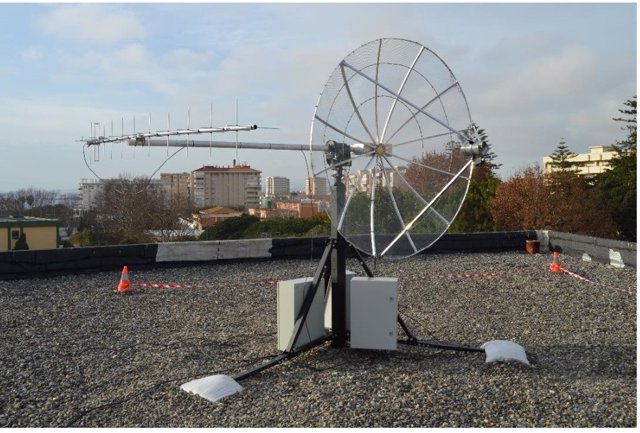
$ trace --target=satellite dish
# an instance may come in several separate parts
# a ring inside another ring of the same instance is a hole
[[[337,228],[341,235],[360,251],[376,258],[386,257],[399,258],[411,256],[429,247],[441,237],[453,222],[466,196],[474,164],[482,155],[485,146],[479,138],[460,84],[446,63],[432,51],[417,42],[401,39],[378,39],[360,46],[339,63],[327,81],[317,103],[311,129],[310,149],[325,145],[329,150],[326,154],[310,152],[312,170],[316,183],[333,175],[336,182],[328,182]]]

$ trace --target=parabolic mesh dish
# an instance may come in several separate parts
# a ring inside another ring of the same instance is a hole
[[[351,154],[347,161],[327,161],[323,152],[310,152],[314,182],[326,182],[335,202],[334,172],[337,166],[342,167],[342,181],[346,186],[345,203],[337,208],[338,231],[362,252],[375,257],[407,257],[428,248],[448,229],[458,212],[466,195],[473,165],[471,156],[461,151],[459,147],[475,140],[476,133],[463,91],[450,69],[435,53],[418,43],[400,39],[380,39],[365,44],[348,55],[331,74],[319,98],[311,130],[311,146],[325,145],[330,140],[352,146],[358,143],[363,150]]]

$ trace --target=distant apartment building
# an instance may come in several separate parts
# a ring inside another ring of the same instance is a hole
[[[580,154],[568,159],[576,170],[578,175],[585,177],[592,177],[603,172],[610,167],[610,162],[617,154],[613,147],[609,146],[598,146],[589,146],[590,152]],[[543,166],[545,174],[558,170],[553,164],[552,156],[543,157]]]
[[[305,200],[300,202],[276,202],[276,209],[278,209],[289,212],[290,216],[298,218],[310,219],[311,218],[318,213],[318,204],[309,200]]]
[[[309,196],[320,197],[329,195],[328,188],[327,179],[324,177],[309,177],[305,179],[305,194]]]
[[[195,206],[200,208],[218,206],[237,208],[253,208],[259,206],[259,196],[261,189],[261,172],[246,165],[239,165],[230,167],[204,166],[191,172],[191,184],[192,198]]]
[[[402,177],[406,172],[406,167],[400,166],[392,168],[384,168],[384,172],[377,169],[374,176],[374,169],[363,170],[359,170],[349,173],[344,180],[347,192],[351,191],[354,186],[356,191],[361,192],[370,193],[372,185],[375,179],[376,185],[384,187],[390,186],[392,188],[397,188],[401,190],[407,189],[406,184],[402,179]]]
[[[185,172],[183,173],[160,173],[160,182],[162,186],[162,191],[165,198],[169,201],[179,202],[180,203],[187,202],[191,199],[190,195],[191,175],[190,173]]]
[[[286,218],[298,218],[309,219],[318,214],[319,210],[319,206],[318,203],[311,200],[304,200],[300,202],[275,202],[275,208],[253,208],[249,209],[249,215],[258,217],[263,221],[270,219],[279,217]]]
[[[103,190],[103,182],[96,179],[82,179],[79,188],[79,193],[80,201],[78,205],[75,209],[75,213],[80,216],[85,214],[96,207],[97,203],[97,197]]]
[[[290,192],[290,179],[283,177],[274,176],[270,176],[266,178],[266,197],[276,197],[288,195]]]

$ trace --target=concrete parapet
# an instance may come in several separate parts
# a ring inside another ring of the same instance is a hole
[[[48,273],[71,272],[95,270],[118,269],[125,265],[153,265],[157,263],[202,262],[235,259],[257,259],[306,257],[319,258],[328,242],[326,237],[307,238],[255,239],[215,241],[175,242],[156,244],[145,244],[47,250],[25,250],[0,253],[0,279],[36,276],[43,276]],[[540,239],[540,252],[556,251],[606,263],[618,267],[627,266],[636,267],[636,243],[611,240],[551,231],[521,231],[516,232],[462,233],[445,234],[430,248],[422,253],[457,251],[475,252],[486,251],[525,251],[525,240]]]
[[[206,241],[192,242],[171,242],[158,244],[158,250],[156,258],[156,262],[179,262],[202,261],[210,261],[230,259],[251,258],[271,258],[270,250],[272,246],[272,239],[248,239],[246,240]]]
[[[248,239],[246,240],[234,240],[220,241],[218,249],[218,260],[235,259],[240,259],[271,258],[270,250],[272,246],[272,239]]]
[[[49,273],[72,272],[90,270],[98,270],[111,269],[133,264],[142,265],[155,263],[158,248],[158,244],[138,244],[134,245],[128,245],[38,250],[30,250],[10,251],[0,253],[0,279],[5,279],[19,277],[43,276]]]
[[[593,237],[553,231],[538,231],[538,237],[541,241],[541,250],[557,251],[561,253],[583,258],[585,260],[593,260],[611,265],[615,267],[620,267],[629,266],[635,268],[637,267],[637,243]]]
[[[430,248],[423,253],[446,251],[479,251],[516,250],[525,251],[525,244],[526,240],[537,239],[537,235],[535,231],[517,231],[513,232],[490,232],[468,233],[446,233]]]

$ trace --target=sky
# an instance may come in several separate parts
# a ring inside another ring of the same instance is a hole
[[[420,43],[437,54],[447,63],[463,87],[474,122],[487,131],[503,179],[551,154],[562,139],[574,153],[588,152],[588,146],[612,144],[626,136],[620,124],[613,121],[624,102],[637,93],[637,7],[635,3],[542,3],[534,4],[484,3],[322,4],[266,3],[174,4],[170,3],[114,4],[0,4],[0,189],[0,193],[28,187],[65,191],[76,190],[82,179],[108,178],[120,175],[147,176],[162,172],[188,172],[205,165],[229,166],[235,159],[262,171],[263,188],[268,176],[289,176],[295,189],[301,188],[308,172],[302,152],[249,150],[188,149],[166,160],[176,149],[134,149],[118,143],[86,149],[81,139],[91,136],[93,123],[106,134],[136,131],[163,130],[176,128],[254,124],[272,128],[238,133],[238,141],[307,144],[316,101],[331,72],[345,56],[365,43],[380,38],[404,38]],[[235,141],[236,134],[217,134],[213,139]]]

